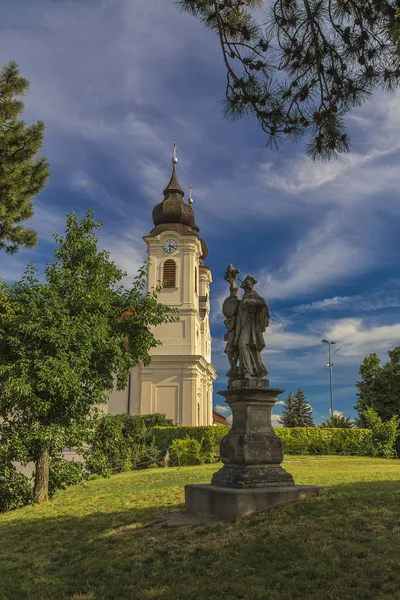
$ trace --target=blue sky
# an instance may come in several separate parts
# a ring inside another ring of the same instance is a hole
[[[31,258],[41,270],[53,258],[52,232],[63,232],[67,213],[75,209],[81,216],[89,206],[106,225],[100,233],[101,245],[109,250],[115,262],[133,276],[145,257],[143,237],[152,227],[151,212],[170,176],[173,139],[178,139],[178,177],[186,193],[192,181],[196,220],[209,247],[208,266],[213,270],[212,306],[213,362],[219,375],[214,390],[225,388],[226,358],[223,353],[221,304],[228,290],[223,275],[229,263],[258,279],[258,289],[269,302],[272,318],[267,337],[265,358],[271,384],[289,391],[302,387],[312,406],[316,423],[329,414],[329,379],[325,337],[339,343],[333,347],[334,409],[353,415],[359,366],[364,356],[376,351],[385,361],[387,351],[400,343],[399,202],[400,174],[400,95],[375,94],[367,105],[350,113],[347,121],[352,141],[352,153],[328,164],[314,164],[304,157],[302,144],[289,144],[276,151],[265,150],[265,139],[253,120],[225,121],[221,112],[225,75],[216,37],[191,16],[178,13],[171,0],[36,0],[33,9],[32,0],[2,3],[0,26],[0,63],[17,60],[21,71],[31,82],[24,118],[28,123],[41,118],[46,124],[44,152],[51,165],[51,180],[36,202],[33,224],[40,236],[38,249],[0,258],[0,276],[11,280],[19,278]],[[224,411],[222,399],[215,393],[214,404]]]

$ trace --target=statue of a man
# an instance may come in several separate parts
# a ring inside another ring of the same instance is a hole
[[[267,370],[261,359],[261,352],[265,346],[263,334],[268,326],[270,316],[267,302],[253,289],[257,281],[251,276],[247,276],[242,283],[240,287],[245,291],[239,304],[235,326],[235,338],[232,345],[238,349],[239,359],[239,374],[240,378],[264,378],[267,374]]]

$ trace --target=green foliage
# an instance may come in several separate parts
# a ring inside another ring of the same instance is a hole
[[[191,426],[185,427],[181,426],[167,427],[154,427],[153,432],[154,442],[161,453],[165,454],[172,444],[173,440],[184,439],[193,439],[197,441],[201,444],[201,453],[204,458],[204,462],[209,463],[213,462],[219,458],[220,443],[222,439],[230,430],[230,426],[220,425],[222,426],[201,426],[197,427]]]
[[[142,469],[159,463],[161,457],[160,452],[153,440],[154,424],[169,425],[172,421],[161,414],[157,413],[143,416],[126,414],[116,415],[107,415],[101,418],[92,436],[89,450],[85,452],[86,467],[90,473],[104,476],[133,469]]]
[[[293,400],[292,411],[292,417],[293,427],[312,427],[314,426],[312,414],[312,410],[306,399],[304,392],[301,388],[298,388]]]
[[[335,414],[321,423],[320,428],[345,428],[349,429],[354,427],[354,421],[349,417],[344,417],[344,415],[339,414]]]
[[[31,248],[37,245],[37,234],[34,230],[25,227],[20,223],[33,217],[33,207],[32,198],[42,191],[49,176],[49,167],[45,157],[36,157],[42,146],[44,131],[44,123],[40,121],[27,127],[20,117],[24,109],[24,105],[21,99],[28,92],[29,82],[20,75],[18,65],[13,60],[3,67],[0,73],[0,250],[4,250],[10,254],[16,253],[20,246]]]
[[[278,428],[274,431],[283,441],[285,454],[305,454],[309,453],[324,454],[334,454],[368,456],[377,456],[374,451],[372,430],[364,429],[329,428],[325,429],[319,428],[301,428]]]
[[[202,445],[198,440],[191,438],[187,438],[183,439],[176,439],[172,441],[169,451],[170,455],[170,466],[187,466],[204,464],[205,460],[202,454]]]
[[[293,408],[294,406],[294,396],[291,389],[287,397],[284,401],[284,406],[281,414],[279,418],[281,423],[283,427],[295,427],[295,417]]]
[[[309,139],[307,154],[312,158],[328,159],[350,150],[349,138],[344,125],[344,116],[355,106],[362,105],[376,89],[388,91],[398,88],[400,81],[399,31],[400,16],[398,0],[226,0],[220,3],[213,0],[177,0],[178,7],[196,17],[217,35],[226,72],[225,115],[233,120],[252,114],[266,135],[268,145],[277,146],[287,139],[298,140],[306,135]],[[267,15],[260,7],[268,9]]]
[[[307,402],[304,392],[301,388],[299,388],[294,396],[291,390],[286,399],[280,419],[283,427],[312,427],[314,426],[311,407]]]
[[[85,471],[84,464],[80,462],[74,462],[65,460],[61,458],[57,458],[50,461],[49,476],[49,497],[53,497],[56,491],[61,489],[65,489],[67,486],[76,485],[82,482],[85,478]]]
[[[18,472],[14,469],[9,470],[6,475],[1,473],[1,466],[0,469],[0,512],[7,512],[24,506],[33,502],[33,489],[28,477]]]
[[[372,354],[365,358],[360,368],[361,381],[357,382],[358,394],[358,400],[354,408],[358,411],[360,426],[366,426],[366,420],[364,416],[366,408],[372,407],[384,421],[389,421],[394,414],[400,416],[400,346],[388,351],[389,361],[382,366],[379,358],[376,354]]]
[[[152,326],[176,319],[169,307],[159,304],[155,293],[145,294],[147,268],[141,268],[130,289],[126,289],[118,284],[126,274],[116,267],[105,250],[98,251],[96,230],[102,224],[95,221],[93,210],[88,210],[82,221],[72,212],[67,218],[66,237],[55,235],[58,246],[55,250],[55,260],[45,270],[46,284],[39,283],[36,270],[30,264],[20,281],[11,285],[0,279],[0,414],[13,436],[25,442],[29,460],[40,464],[39,457],[47,450],[56,457],[64,446],[75,446],[87,441],[94,426],[98,412],[95,405],[106,401],[116,382],[118,390],[125,387],[130,369],[139,363],[147,365],[150,361],[149,350],[158,344],[152,330]],[[38,502],[47,500],[47,490],[42,490],[37,496]]]
[[[381,457],[392,457],[394,454],[394,444],[398,434],[400,421],[398,416],[394,415],[389,421],[384,422],[372,407],[364,409],[363,416],[368,427],[372,433],[372,456]]]

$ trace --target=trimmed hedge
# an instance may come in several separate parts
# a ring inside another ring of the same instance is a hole
[[[186,438],[184,439],[176,439],[172,441],[169,451],[170,463],[171,466],[187,466],[203,464],[205,462],[205,458],[202,454],[201,447],[201,443],[195,439],[191,438]]]
[[[196,439],[200,444],[204,463],[211,463],[218,460],[220,443],[223,437],[228,434],[231,426],[220,425],[218,426],[190,426],[154,427],[152,431],[155,446],[159,449],[160,453],[165,454],[170,448],[173,441],[179,439]]]
[[[284,446],[284,453],[289,454],[332,454],[387,457],[393,455],[392,451],[383,447],[374,430],[366,429],[322,428],[317,427],[309,428],[276,428],[275,433],[282,439]],[[205,458],[204,462],[212,462],[218,459],[220,441],[230,430],[230,426],[175,427],[155,427],[152,432],[155,445],[161,453],[166,453],[175,439],[194,439],[201,443],[201,453]]]
[[[288,454],[332,454],[374,456],[373,437],[373,432],[368,429],[323,428],[316,427],[314,428],[276,428],[275,433],[282,439],[284,446],[284,452]]]

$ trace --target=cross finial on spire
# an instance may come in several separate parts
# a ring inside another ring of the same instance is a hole
[[[174,140],[174,144],[173,155],[172,162],[175,166],[178,162],[178,159],[176,153],[176,140]]]

